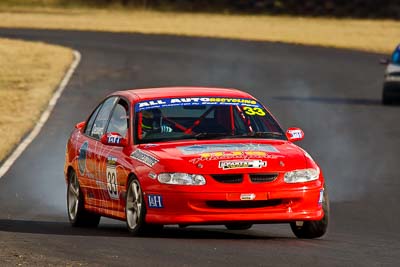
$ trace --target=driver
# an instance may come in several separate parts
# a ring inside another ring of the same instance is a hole
[[[392,62],[393,64],[397,64],[400,65],[400,43],[396,48],[392,55]]]
[[[155,109],[151,109],[145,110],[142,111],[142,134],[143,138],[149,133],[163,133],[172,132],[173,130],[172,128],[164,124],[163,123],[163,119],[162,114],[160,109],[156,108]]]

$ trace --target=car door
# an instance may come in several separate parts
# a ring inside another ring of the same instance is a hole
[[[102,148],[99,152],[99,163],[102,167],[101,179],[104,184],[102,196],[104,201],[104,207],[111,211],[117,211],[122,212],[124,208],[124,198],[121,194],[124,190],[127,178],[129,174],[128,167],[128,162],[129,154],[124,152],[128,147],[101,144]],[[117,133],[129,142],[130,138],[129,119],[129,105],[127,101],[121,98],[120,98],[113,109],[109,122],[106,129],[105,134]],[[114,216],[118,216],[117,212]]]
[[[102,171],[102,167],[100,163],[100,157],[103,146],[100,140],[105,132],[112,111],[119,97],[114,96],[103,101],[92,114],[88,120],[84,132],[85,137],[85,142],[82,144],[81,151],[84,150],[86,170],[83,176],[84,184],[86,188],[85,193],[87,204],[94,206],[101,207],[103,206],[102,200],[105,198],[104,193],[105,183],[103,182]]]

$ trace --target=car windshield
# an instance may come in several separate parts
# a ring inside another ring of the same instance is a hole
[[[400,65],[400,43],[397,48],[396,46],[396,48],[392,55],[392,63],[395,64]]]
[[[285,135],[279,125],[262,105],[253,99],[221,97],[193,97],[191,98],[173,98],[149,100],[140,102],[135,105],[136,123],[136,139],[137,143],[148,143],[186,139],[213,139],[236,138],[253,138],[286,139]]]

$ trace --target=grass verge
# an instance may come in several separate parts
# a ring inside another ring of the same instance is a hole
[[[0,129],[2,140],[0,143],[0,163],[11,150],[21,139],[35,124],[41,113],[47,106],[48,102],[51,97],[53,92],[63,77],[65,72],[73,60],[73,54],[71,49],[41,43],[37,43],[4,39],[0,39]]]
[[[108,9],[69,8],[0,7],[0,27],[88,30],[120,32],[131,32],[161,34],[170,34],[240,39],[262,41],[276,41],[290,43],[352,49],[382,53],[390,53],[400,40],[400,21],[390,20],[338,19],[320,18],[310,18],[258,15],[241,15],[169,12],[162,12],[145,10],[114,8]]]

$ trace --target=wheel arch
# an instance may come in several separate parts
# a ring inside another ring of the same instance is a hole
[[[127,180],[125,186],[125,191],[127,190],[131,180],[134,179],[135,179],[139,180],[137,175],[133,172],[130,172],[127,177]]]
[[[72,166],[68,166],[66,174],[66,181],[68,184],[70,176],[72,172],[75,172],[75,170]]]

